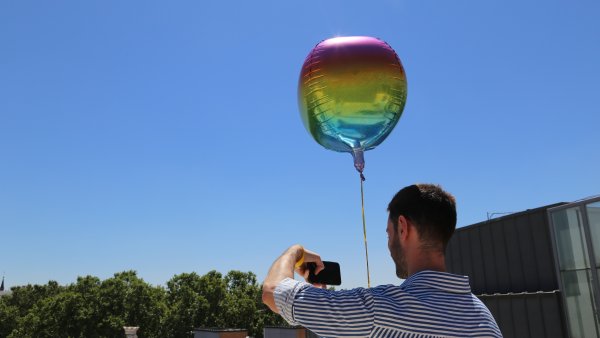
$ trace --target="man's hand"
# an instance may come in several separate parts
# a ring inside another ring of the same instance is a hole
[[[273,263],[263,284],[263,288],[262,301],[273,311],[279,314],[279,309],[277,309],[274,298],[274,293],[275,289],[280,282],[286,278],[292,278],[293,280],[295,270],[306,279],[308,276],[308,270],[305,263],[314,262],[317,266],[315,272],[317,274],[324,269],[324,265],[319,255],[311,251],[305,249],[299,245],[294,245],[289,248]],[[303,263],[296,269],[294,265],[304,257]],[[323,287],[323,285],[317,284],[314,286]]]
[[[303,264],[296,268],[295,272],[304,277],[304,279],[308,282],[309,273],[309,269],[307,267],[306,263],[316,263],[315,274],[316,275],[321,272],[324,268],[324,264],[321,259],[319,254],[313,252],[308,250],[304,249],[304,259]],[[326,288],[326,284],[312,283],[313,286],[321,288]]]

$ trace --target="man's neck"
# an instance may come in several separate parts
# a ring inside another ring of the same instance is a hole
[[[415,255],[412,260],[408,260],[412,263],[407,266],[408,270],[408,277],[418,272],[426,270],[437,271],[442,272],[446,272],[445,257],[444,252],[434,251],[422,251]]]

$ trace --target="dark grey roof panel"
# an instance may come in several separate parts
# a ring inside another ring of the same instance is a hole
[[[551,205],[545,207],[529,210],[457,229],[448,246],[446,263],[449,272],[466,275],[470,278],[473,293],[478,294],[511,293],[549,291],[558,289],[558,285],[547,216],[547,209],[557,205]]]
[[[515,297],[511,302],[512,316],[513,320],[513,324],[515,331],[515,337],[527,337],[530,335],[529,324],[529,318],[525,301],[525,297]]]
[[[460,248],[460,252],[462,272],[465,275],[472,276],[473,273],[471,261],[472,253],[470,249],[469,232],[459,232],[457,237]]]
[[[522,281],[523,283],[521,289],[524,291],[533,292],[540,291],[537,265],[534,247],[533,244],[536,239],[532,233],[532,222],[531,213],[520,217],[516,217],[514,225],[516,230],[518,244],[522,271],[521,272],[523,278]]]
[[[498,309],[498,313],[492,313],[496,319],[498,325],[504,337],[518,337],[515,333],[514,326],[514,322],[512,314],[511,299],[507,298],[499,298],[497,307]]]
[[[540,305],[543,310],[542,313],[543,314],[546,331],[545,337],[552,338],[558,338],[567,337],[566,323],[564,321],[562,309],[560,299],[560,293],[555,293],[554,298],[548,297],[541,297],[540,300],[541,304]]]
[[[541,300],[537,297],[525,297],[526,304],[529,323],[530,337],[546,337],[548,336],[545,329],[544,323],[543,310],[541,306]]]
[[[522,338],[531,337],[550,337],[555,338],[562,337],[566,337],[566,332],[564,323],[561,317],[560,294],[557,290],[553,292],[544,292],[509,294],[481,295],[479,297],[486,305],[496,320],[505,338],[514,337]]]
[[[505,242],[509,265],[508,265],[510,276],[510,292],[518,292],[527,291],[525,284],[521,250],[519,239],[519,235],[517,231],[517,220],[524,216],[518,216],[513,218],[507,218],[499,222],[499,226],[504,226]]]
[[[478,290],[485,289],[486,285],[486,278],[484,268],[484,262],[482,252],[482,248],[480,236],[480,230],[479,228],[475,231],[468,232],[469,236],[469,241],[471,245],[471,255],[470,253],[472,264],[472,280],[471,287]]]
[[[506,293],[511,292],[511,284],[510,286],[511,276],[509,266],[508,255],[504,230],[503,223],[493,222],[488,225],[491,227],[494,244],[494,256],[492,260],[486,262],[486,264],[496,264],[498,289],[494,290],[487,288],[484,290],[476,290],[475,293]]]
[[[534,251],[538,275],[539,286],[537,290],[551,290],[560,288],[556,277],[555,262],[552,246],[548,216],[546,209],[542,212],[530,214],[530,223],[533,235],[536,240],[532,243]]]
[[[491,227],[488,223],[479,227],[482,252],[482,260],[484,264],[485,287],[477,289],[476,293],[483,293],[487,290],[499,290],[499,281],[495,259],[496,261],[494,250],[495,242],[493,238]],[[500,292],[498,291],[488,291],[491,292]]]

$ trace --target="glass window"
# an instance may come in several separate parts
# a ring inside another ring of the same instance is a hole
[[[589,267],[587,255],[587,248],[581,222],[582,222],[581,212],[579,207],[559,210],[552,213],[552,219],[556,237],[559,260],[560,271],[568,270],[584,269]]]
[[[592,240],[592,244],[596,263],[596,267],[600,267],[600,202],[597,202],[586,205],[587,212]]]
[[[551,216],[554,230],[560,270],[560,275],[565,303],[565,308],[571,337],[600,337],[600,328],[595,313],[595,308],[592,277],[592,271],[589,264],[591,252],[588,251],[583,222],[584,207],[577,206],[552,212]],[[594,247],[598,248],[600,254],[600,203],[587,205],[587,214],[590,221],[590,228],[596,228],[592,232]]]
[[[594,307],[590,282],[590,276],[591,270],[586,269],[575,271],[565,271],[561,273],[563,282],[564,292],[566,303],[566,307],[570,330],[572,338],[598,337],[598,325],[594,317]]]

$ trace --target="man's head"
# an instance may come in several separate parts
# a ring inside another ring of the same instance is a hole
[[[442,189],[439,185],[425,184],[416,184],[401,189],[393,198],[388,206],[389,215],[387,232],[389,237],[388,246],[392,257],[396,265],[396,273],[399,278],[408,278],[408,267],[407,260],[414,256],[410,253],[416,253],[420,255],[431,253],[443,256],[447,245],[455,229],[457,216],[454,197]]]

